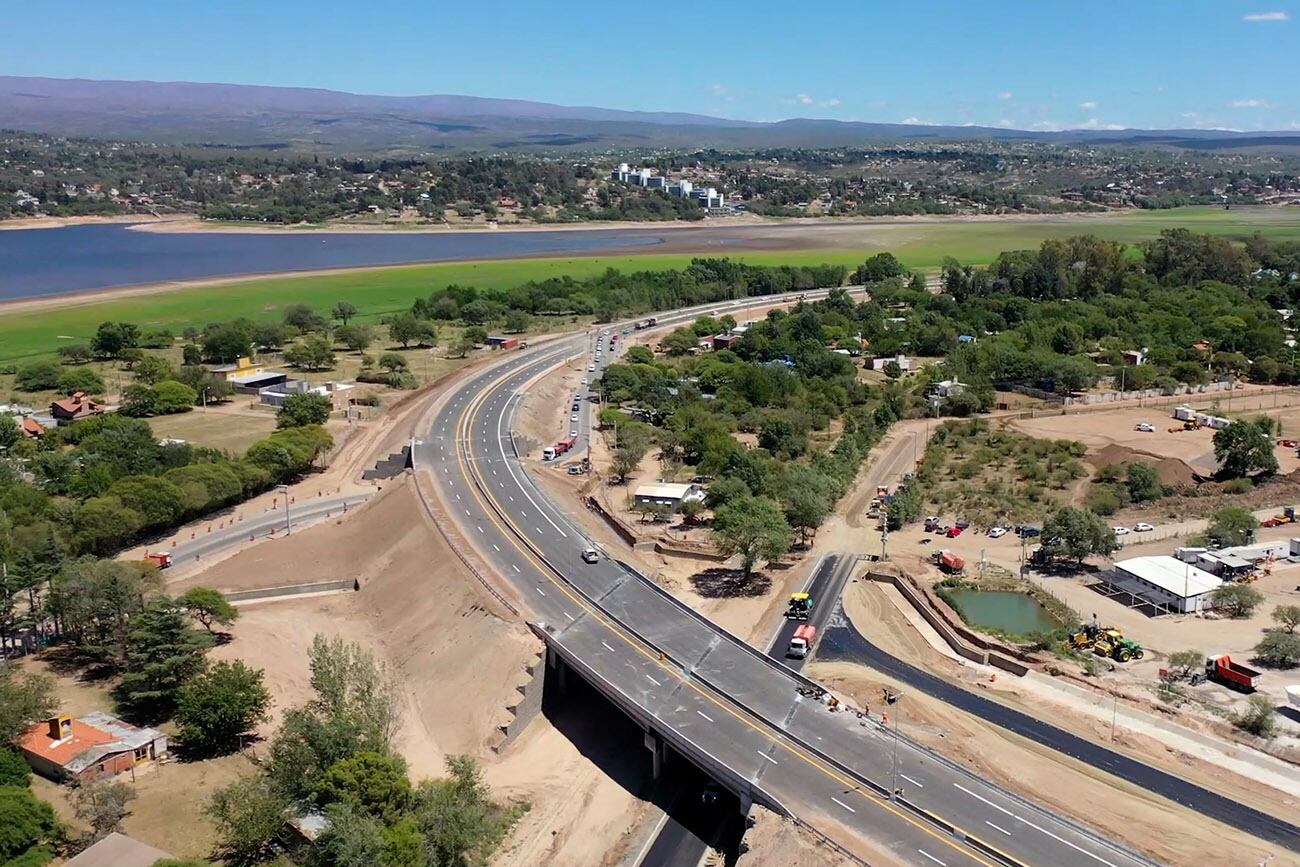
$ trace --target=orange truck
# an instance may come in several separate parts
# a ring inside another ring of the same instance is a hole
[[[816,627],[804,623],[796,629],[789,644],[786,654],[788,658],[802,659],[806,658],[812,646],[816,633]]]
[[[942,572],[950,574],[956,574],[962,572],[965,566],[965,562],[963,558],[949,551],[943,550],[935,552],[934,560]]]
[[[170,552],[159,552],[149,553],[147,552],[144,556],[145,561],[154,563],[161,569],[165,569],[169,567],[174,563]]]

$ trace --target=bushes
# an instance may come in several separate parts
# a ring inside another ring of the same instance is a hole
[[[18,367],[16,371],[15,388],[20,391],[31,392],[54,390],[58,388],[62,372],[58,365],[51,361],[36,361]]]

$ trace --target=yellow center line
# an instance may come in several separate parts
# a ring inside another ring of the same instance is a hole
[[[518,539],[525,536],[510,518],[501,503],[482,484],[482,496],[478,484],[471,483],[468,487],[490,519],[494,513],[501,516],[512,532],[506,534],[507,539],[542,576],[586,613],[605,625],[627,645],[710,703],[759,734],[764,738],[838,783],[861,795],[866,802],[886,810],[958,852],[988,867],[999,867],[978,854],[960,846],[952,836],[945,836],[827,765],[822,760],[742,715],[728,703],[719,699],[628,635],[627,631],[554,575],[550,566],[529,547],[522,546]],[[463,430],[467,441],[487,395],[518,370],[513,370],[502,375],[480,390],[461,412],[457,430]],[[457,447],[457,461],[466,480],[473,482],[471,471],[462,451]],[[976,838],[953,824],[954,829],[970,839]],[[1023,863],[1004,854],[1009,863]],[[981,844],[994,851],[999,851],[981,840]],[[492,506],[483,500],[483,494],[491,500]]]

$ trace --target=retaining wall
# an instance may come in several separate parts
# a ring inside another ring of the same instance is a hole
[[[536,716],[542,708],[546,667],[544,661],[544,655],[539,654],[528,668],[530,679],[525,683],[517,687],[520,697],[515,704],[507,708],[512,714],[512,719],[500,728],[504,736],[502,740],[492,748],[494,752],[501,753],[510,745]]]
[[[227,600],[233,603],[288,596],[334,591],[359,591],[361,586],[358,578],[315,582],[259,589],[231,592],[223,594]]]
[[[987,664],[987,653],[973,648],[964,642],[950,622],[925,602],[923,596],[913,583],[895,575],[868,571],[867,576],[870,580],[893,584],[906,599],[939,634],[954,652],[971,661],[980,664]]]

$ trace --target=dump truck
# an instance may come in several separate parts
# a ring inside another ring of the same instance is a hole
[[[803,624],[796,629],[790,641],[785,655],[789,658],[801,659],[806,658],[812,646],[816,633],[816,627],[808,624]]]
[[[1232,660],[1228,654],[1206,659],[1206,674],[1207,678],[1234,689],[1245,692],[1252,692],[1256,689],[1260,676],[1260,672]]]
[[[964,570],[965,562],[963,558],[947,550],[939,550],[934,552],[933,556],[933,560],[940,570],[947,574],[959,574]]]
[[[145,561],[154,563],[161,569],[166,569],[173,565],[173,560],[171,552],[161,552],[145,553],[144,557]]]
[[[557,442],[554,447],[553,446],[556,458],[566,453],[572,449],[576,442],[576,438],[570,436],[570,438]]]
[[[805,592],[791,594],[785,614],[785,618],[804,621],[808,619],[814,603],[812,596]]]

